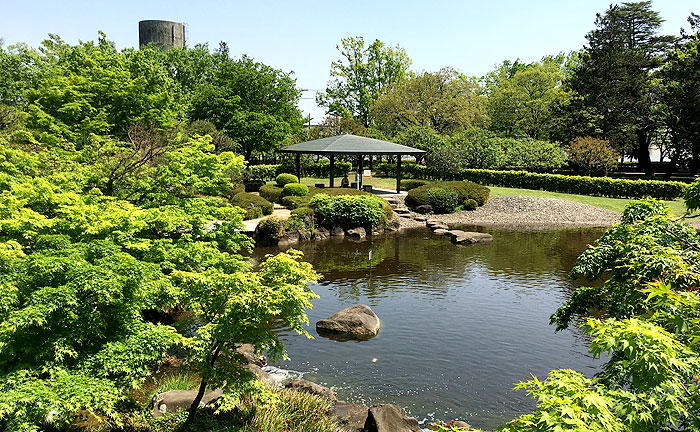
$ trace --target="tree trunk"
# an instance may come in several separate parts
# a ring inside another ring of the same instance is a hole
[[[700,166],[700,153],[697,146],[694,146],[692,150],[692,155],[690,165],[690,171],[692,175],[697,175],[698,171],[698,169]]]
[[[653,176],[654,173],[650,158],[649,152],[649,148],[648,133],[644,128],[640,128],[636,130],[637,140],[637,146],[638,144],[637,152],[637,156],[640,168],[644,170],[645,175],[649,176]]]
[[[199,387],[198,392],[189,409],[188,410],[188,417],[184,425],[184,428],[186,431],[191,424],[195,417],[200,404],[203,397],[206,391],[208,383],[208,377],[202,377],[201,383]],[[212,354],[209,362],[211,367],[213,368],[215,364],[220,350],[220,346],[215,342],[214,344],[215,348]]]

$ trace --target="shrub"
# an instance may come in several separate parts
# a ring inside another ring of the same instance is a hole
[[[305,196],[309,194],[309,189],[306,185],[298,183],[288,183],[284,185],[281,195],[282,197],[293,196]]]
[[[400,184],[401,190],[406,191],[425,185],[429,183],[430,182],[426,180],[412,179],[409,179],[405,180],[401,180]]]
[[[302,197],[298,196],[288,196],[281,198],[281,204],[287,208],[291,210],[301,207],[308,207],[312,196],[307,195]]]
[[[442,188],[432,188],[427,191],[430,204],[432,206],[435,213],[452,213],[460,202],[459,197],[456,191],[452,189]]]
[[[229,196],[232,197],[238,194],[239,193],[245,192],[245,186],[241,184],[233,184]]]
[[[299,207],[291,211],[291,216],[296,216],[301,218],[305,218],[310,216],[314,217],[314,210],[310,207]]]
[[[430,190],[439,188],[452,190],[458,195],[458,206],[464,203],[469,199],[473,199],[480,206],[487,202],[490,192],[489,188],[467,181],[449,181],[447,182],[435,182],[413,189],[409,191],[405,201],[407,206],[414,208],[421,205],[432,205],[429,193]]]
[[[280,202],[281,194],[283,189],[274,185],[265,185],[260,187],[259,192],[260,196],[271,202]]]
[[[258,239],[275,243],[281,238],[284,233],[284,221],[277,217],[271,216],[260,221],[256,229],[256,234],[258,237]]]
[[[266,181],[274,179],[277,174],[278,169],[280,165],[253,165],[249,166],[247,170],[251,179],[256,180],[261,180]]]
[[[249,180],[251,181],[246,181],[244,182],[245,192],[259,192],[259,189],[266,184],[266,182],[262,180]]]
[[[276,176],[275,181],[278,187],[283,187],[287,184],[294,183],[299,183],[299,180],[295,175],[287,173],[283,173]]]
[[[688,187],[686,183],[651,180],[630,180],[601,177],[570,176],[555,174],[542,174],[519,171],[469,170],[463,170],[461,178],[482,184],[516,188],[521,188],[575,194],[579,194],[595,196],[605,196],[613,198],[641,198],[646,196],[666,200],[682,197]]]
[[[246,211],[245,219],[252,219],[266,215],[272,214],[274,205],[264,198],[250,193],[242,192],[237,194],[231,199],[231,203],[236,206],[240,207]]]
[[[616,166],[619,155],[610,145],[608,141],[602,140],[588,136],[586,137],[578,137],[571,142],[567,150],[569,160],[575,165],[584,171],[586,175],[590,175],[596,172],[600,172],[607,175],[608,171]]]
[[[374,227],[386,222],[387,219],[384,207],[385,200],[373,195],[348,195],[330,196],[326,194],[317,194],[312,198],[310,203],[312,208],[315,209],[315,214],[321,216],[321,223],[326,226],[333,226],[338,225],[346,228],[355,226]]]
[[[471,199],[467,199],[464,203],[463,205],[463,209],[469,211],[473,211],[477,209],[478,205],[478,204],[475,200]]]

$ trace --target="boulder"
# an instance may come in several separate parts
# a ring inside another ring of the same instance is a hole
[[[347,308],[335,313],[326,319],[318,321],[316,325],[316,329],[319,335],[333,339],[340,340],[363,340],[371,338],[377,335],[380,325],[380,320],[370,307],[365,305],[357,305]]]
[[[324,240],[329,238],[331,234],[329,230],[323,227],[321,227],[316,230],[313,234],[313,239],[316,240]]]
[[[299,235],[299,239],[302,241],[308,241],[312,239],[312,234],[311,230],[303,229],[299,229],[301,230],[298,230]]]
[[[320,396],[332,402],[337,402],[338,400],[336,392],[326,387],[300,378],[293,381],[285,385],[285,387],[299,392],[303,392],[312,394]]]
[[[348,229],[346,234],[347,236],[356,238],[363,239],[366,237],[366,232],[365,228],[361,227],[355,227],[357,228]]]
[[[395,232],[400,230],[401,226],[400,222],[396,219],[392,219],[392,220],[388,222],[386,227],[386,231],[391,232]]]
[[[435,223],[437,224],[432,224],[430,227],[431,230],[443,229],[444,230],[449,230],[449,226],[447,224],[443,223]]]
[[[427,214],[432,212],[433,211],[433,207],[430,205],[419,205],[415,209],[414,208],[415,212],[422,214]]]
[[[426,225],[428,228],[432,228],[435,225],[439,224],[443,224],[443,222],[441,220],[433,218],[430,218],[426,220]]]
[[[336,226],[335,226],[330,230],[331,236],[344,236],[345,234],[345,232],[342,227]]]
[[[337,401],[332,407],[328,414],[338,419],[340,430],[347,432],[356,432],[363,431],[368,415],[368,408],[365,406],[358,405],[342,401]]]
[[[265,371],[261,367],[256,364],[249,363],[243,367],[256,374],[258,380],[270,387],[276,387],[276,383],[274,379]]]
[[[389,404],[382,404],[369,407],[368,414],[364,427],[367,432],[420,432],[421,428],[418,422],[415,418],[408,417],[403,409],[397,405]]]
[[[490,234],[475,232],[467,232],[459,230],[452,230],[448,232],[451,237],[451,241],[456,244],[486,244],[492,242],[493,238]]]
[[[284,246],[298,243],[300,239],[300,235],[298,231],[290,231],[284,233],[279,240],[278,243],[279,246]]]
[[[446,229],[439,228],[432,231],[432,232],[437,235],[449,235],[449,231]]]
[[[379,225],[372,228],[371,235],[373,236],[380,235],[384,234],[385,230],[385,229],[383,225]]]
[[[244,344],[236,348],[237,352],[245,357],[247,363],[252,364],[258,365],[260,367],[264,367],[267,363],[267,359],[264,353],[255,353],[255,347],[251,344]]]
[[[192,404],[198,392],[195,390],[172,390],[167,392],[161,393],[156,395],[153,400],[152,411],[152,416],[156,418],[160,417],[167,413],[171,413],[180,410],[188,410]],[[222,393],[222,389],[217,389],[204,394],[199,406],[202,407],[210,407],[216,404]]]

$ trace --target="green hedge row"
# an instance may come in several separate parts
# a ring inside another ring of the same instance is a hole
[[[248,166],[248,174],[251,180],[262,180],[267,181],[274,180],[278,174],[285,173],[295,174],[296,169],[294,163],[286,162],[281,164],[254,165]],[[307,176],[319,178],[329,177],[330,173],[330,162],[326,160],[319,161],[301,165],[302,176]],[[334,164],[334,174],[338,177],[348,173],[352,168],[351,162],[337,161]]]
[[[603,177],[569,176],[557,174],[540,174],[521,171],[502,171],[471,169],[461,171],[461,177],[466,180],[487,185],[540,190],[555,192],[596,196],[604,196],[614,198],[634,198],[651,197],[664,200],[670,200],[684,196],[687,184],[680,182],[649,180],[632,180]]]
[[[686,183],[673,181],[645,180],[633,180],[604,177],[573,176],[557,174],[543,174],[524,171],[506,171],[479,169],[465,169],[455,176],[450,176],[450,179],[461,180],[466,180],[485,185],[541,190],[556,192],[616,198],[635,198],[650,197],[666,200],[676,199],[683,196],[687,187]],[[411,163],[403,163],[402,168],[402,176],[418,179],[444,179],[444,175],[428,167]],[[396,176],[396,164],[379,163],[377,167],[385,176]]]

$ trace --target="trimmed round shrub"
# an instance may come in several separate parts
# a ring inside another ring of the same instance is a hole
[[[407,179],[405,180],[401,180],[400,183],[401,190],[406,191],[408,191],[416,188],[431,183],[427,180],[411,179]]]
[[[305,218],[309,216],[314,216],[315,213],[313,209],[309,207],[300,207],[291,211],[291,215],[296,216],[301,218]]]
[[[452,213],[459,204],[460,202],[457,192],[451,189],[443,188],[435,188],[427,190],[427,193],[430,203],[435,213]]]
[[[250,193],[242,192],[235,195],[231,200],[232,205],[240,207],[246,211],[245,219],[252,219],[266,215],[272,214],[274,205],[264,198]]]
[[[281,204],[291,210],[301,207],[308,207],[311,197],[307,195],[303,197],[295,196],[288,196],[281,198]]]
[[[238,194],[239,193],[245,192],[245,186],[242,184],[233,184],[229,193],[229,196],[232,197]]]
[[[269,243],[276,244],[285,232],[284,225],[284,221],[276,217],[269,217],[260,221],[256,229],[256,235],[257,239],[264,243]]]
[[[281,195],[282,197],[293,196],[305,196],[309,194],[309,189],[306,185],[298,183],[289,183],[284,185]]]
[[[275,180],[277,186],[281,188],[290,183],[299,183],[299,180],[295,175],[287,173],[282,173],[277,176]]]
[[[464,204],[463,206],[464,210],[471,211],[477,210],[478,204],[475,200],[471,199],[467,199]]]
[[[249,180],[251,181],[246,181],[244,182],[245,192],[258,192],[260,188],[266,184],[266,182],[262,180]]]
[[[311,200],[310,205],[315,211],[316,215],[321,217],[321,223],[326,226],[333,226],[337,225],[347,228],[360,226],[365,227],[372,227],[377,226],[386,222],[387,216],[384,206],[385,200],[374,195],[369,194],[365,195],[347,195],[331,196],[324,194],[316,194]]]
[[[283,189],[274,185],[264,185],[260,187],[259,192],[260,196],[271,202],[280,202],[281,194]]]
[[[453,190],[458,196],[458,205],[463,204],[466,200],[471,199],[475,200],[479,206],[485,204],[488,199],[490,192],[489,188],[467,181],[449,181],[445,182],[438,182],[430,183],[426,185],[418,187],[409,191],[405,200],[406,205],[411,208],[415,208],[421,205],[432,205],[428,192],[433,189],[439,188]]]

